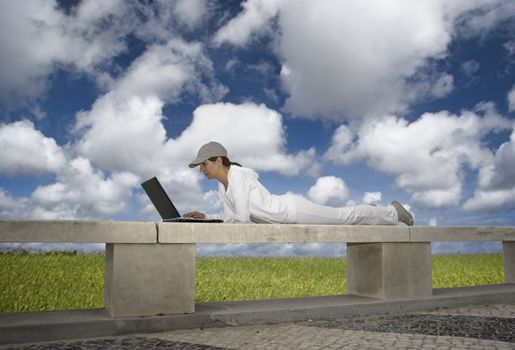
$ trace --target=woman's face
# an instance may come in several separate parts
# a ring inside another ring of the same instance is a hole
[[[200,164],[200,170],[208,179],[212,179],[215,178],[215,175],[218,169],[218,165],[216,161],[213,161],[207,160]]]

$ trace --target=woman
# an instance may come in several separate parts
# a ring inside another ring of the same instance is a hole
[[[397,201],[386,207],[367,205],[362,205],[338,208],[323,206],[310,201],[303,197],[289,193],[282,196],[272,195],[258,180],[258,174],[253,170],[229,161],[226,149],[218,142],[209,142],[201,147],[196,158],[189,166],[193,168],[200,165],[200,171],[209,179],[215,179],[219,181],[219,193],[224,205],[224,216],[213,214],[209,215],[196,211],[185,214],[185,216],[199,218],[222,219],[227,223],[286,223],[309,224],[343,224],[347,225],[358,224],[395,225],[400,221],[410,226],[414,224],[412,215]]]

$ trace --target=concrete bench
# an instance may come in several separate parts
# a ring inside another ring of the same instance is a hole
[[[202,243],[347,243],[347,281],[349,294],[388,300],[422,298],[432,296],[431,242],[442,241],[503,241],[505,283],[515,283],[515,227],[494,228],[480,227],[435,228],[431,227],[309,225],[268,225],[184,223],[99,222],[83,221],[0,221],[0,242],[106,243],[105,286],[105,308],[114,317],[165,314],[194,313],[195,309],[195,245]]]
[[[130,222],[111,222],[51,220],[17,221],[6,221],[0,220],[0,242],[31,243],[35,242],[52,243],[106,243],[104,286],[104,300],[105,308],[111,316],[136,315],[149,315],[163,312],[165,300],[169,299],[173,300],[174,296],[166,293],[167,287],[175,282],[170,274],[162,273],[162,267],[167,265],[174,266],[176,261],[168,261],[169,255],[160,256],[162,245],[157,244],[157,231],[155,223]]]
[[[430,244],[430,242],[469,241],[501,241],[503,249],[504,269],[505,283],[515,283],[515,227],[416,227],[410,227],[410,242],[417,243]]]
[[[196,224],[158,223],[158,243],[170,245],[170,249],[184,249],[189,246],[193,248],[196,243],[347,243],[347,285],[349,294],[388,300],[431,297],[432,293],[432,271],[431,242],[444,241],[503,241],[505,283],[515,283],[515,227],[446,227],[365,226],[317,225],[254,225],[232,224]],[[183,266],[185,276],[193,276],[195,268],[194,262],[195,258],[193,254],[187,258],[190,263]],[[181,312],[191,312],[195,305],[184,306]],[[176,293],[194,294],[194,290],[187,291],[181,290]]]

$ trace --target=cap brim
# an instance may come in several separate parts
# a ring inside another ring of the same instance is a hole
[[[189,165],[190,168],[194,168],[198,166],[203,163],[206,159],[202,159],[197,157],[194,161],[192,161]]]

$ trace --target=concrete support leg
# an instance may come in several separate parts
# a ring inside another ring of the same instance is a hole
[[[504,268],[505,283],[515,283],[515,241],[503,241]]]
[[[165,314],[194,313],[195,283],[195,244],[106,244],[104,295],[105,308],[112,317],[139,316]]]
[[[431,246],[430,242],[412,243],[351,243],[347,244],[348,293],[352,294],[386,300],[425,297],[432,296],[432,275]]]

